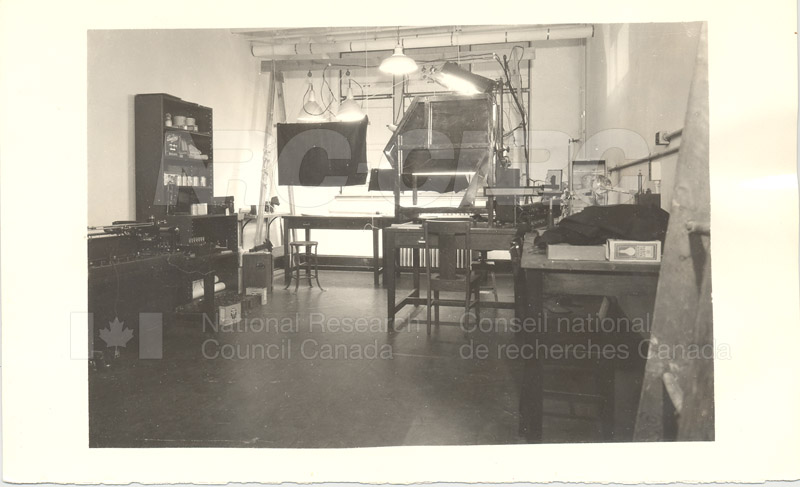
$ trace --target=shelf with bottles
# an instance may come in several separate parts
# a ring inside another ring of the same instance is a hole
[[[194,139],[194,134],[190,134],[182,131],[167,131],[164,136],[164,155],[165,159],[172,159],[196,161],[204,162],[210,160],[211,148],[211,138]]]
[[[197,171],[188,171],[184,168],[168,167],[163,174],[163,186],[173,185],[179,187],[209,188],[213,187],[213,182],[211,179],[205,172],[201,173]]]

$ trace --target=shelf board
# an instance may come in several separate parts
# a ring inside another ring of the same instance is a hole
[[[203,219],[220,218],[229,217],[233,215],[217,214],[193,215],[186,213],[174,213],[167,216],[180,217],[190,217],[193,219]],[[228,255],[228,253],[224,253],[223,255]]]
[[[206,132],[192,131],[184,129],[177,127],[170,127],[164,126],[165,131],[169,131],[178,132],[206,137],[211,137],[212,134],[210,132]]]
[[[213,190],[213,187],[208,185],[204,186],[181,186],[175,185],[175,187],[179,189],[179,190],[183,188],[195,190],[201,189],[202,190]],[[170,185],[165,184],[162,186],[166,187]]]
[[[213,162],[213,160],[210,156],[208,159],[196,159],[188,157],[183,157],[167,155],[166,154],[162,156],[164,161],[168,162],[181,163],[202,164],[207,166],[208,164]]]

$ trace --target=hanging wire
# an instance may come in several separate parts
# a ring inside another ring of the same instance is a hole
[[[330,94],[330,100],[324,109],[323,113],[330,112],[330,108],[333,103],[335,99],[335,96],[329,83],[328,83],[325,75],[327,70],[330,66],[330,62],[323,70],[322,75],[322,87],[328,86],[327,87]],[[324,104],[323,91],[321,88],[321,92],[320,96]]]
[[[506,79],[505,83],[515,103],[521,118],[521,123],[523,130],[523,147],[526,165],[529,163],[528,142],[527,144],[528,134],[528,126],[526,113],[523,106],[518,99],[515,89],[511,83],[511,78],[508,67],[507,58],[505,58],[501,61],[498,56],[494,56],[500,66],[504,74]]]
[[[314,116],[320,116],[324,114],[325,113],[324,109],[323,111],[319,113],[315,113],[309,112],[306,108],[306,100],[309,93],[309,92],[313,90],[313,86],[310,82],[308,87],[306,91],[303,96],[302,101],[302,105],[301,107],[302,111],[309,115]]]

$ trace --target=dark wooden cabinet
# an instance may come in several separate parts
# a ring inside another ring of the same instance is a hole
[[[184,276],[194,273],[194,280],[213,273],[226,285],[226,290],[236,292],[238,279],[238,231],[236,215],[225,211],[218,203],[215,207],[214,188],[213,132],[213,112],[211,108],[189,102],[168,94],[155,93],[135,95],[135,154],[136,220],[164,222],[175,230],[175,244],[182,254],[197,256],[187,260],[187,269],[182,269]],[[182,279],[178,303],[191,301],[191,281]],[[192,204],[207,204],[207,214],[192,214]],[[204,264],[203,273],[188,268]],[[229,255],[233,258],[216,258]]]
[[[135,125],[136,219],[143,222],[151,218],[159,220],[168,215],[190,215],[191,204],[200,203],[212,204],[214,183],[213,170],[213,113],[211,108],[188,102],[169,94],[140,94],[135,96]]]

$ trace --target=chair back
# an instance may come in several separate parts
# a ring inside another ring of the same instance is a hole
[[[439,279],[446,280],[455,280],[461,278],[457,274],[457,249],[461,246],[467,253],[467,262],[472,262],[470,239],[471,220],[446,220],[436,219],[423,221],[426,255],[426,266],[430,275],[432,249],[438,249],[438,255]],[[469,274],[469,264],[466,272]]]

